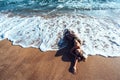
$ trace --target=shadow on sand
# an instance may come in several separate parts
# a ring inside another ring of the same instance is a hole
[[[72,69],[74,64],[74,57],[71,53],[70,55],[70,49],[72,48],[73,44],[73,42],[69,41],[64,37],[59,41],[59,44],[58,42],[59,50],[56,52],[55,57],[63,56],[62,57],[62,61],[69,62],[71,62],[71,64],[69,68],[69,72],[73,73]],[[62,46],[65,45],[65,47]]]
[[[70,49],[66,47],[62,49],[61,49],[56,52],[55,57],[63,56],[62,57],[62,61],[69,62],[71,62],[69,69],[69,72],[73,73],[72,69],[74,65],[74,57],[69,53]]]

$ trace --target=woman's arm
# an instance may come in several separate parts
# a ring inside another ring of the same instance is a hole
[[[76,57],[77,57],[74,53],[73,51],[77,48],[75,47],[73,47],[70,51],[70,53]]]

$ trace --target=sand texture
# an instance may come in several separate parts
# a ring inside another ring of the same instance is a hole
[[[99,56],[89,56],[87,60],[87,62],[80,62],[77,67],[77,74],[72,74],[70,68],[72,63],[71,62],[71,58],[68,54],[68,53],[67,49],[65,49],[57,51],[42,52],[38,49],[34,48],[23,48],[19,46],[13,46],[11,42],[7,40],[2,40],[4,41],[0,41],[0,80],[120,80],[120,57],[116,58],[107,58]]]

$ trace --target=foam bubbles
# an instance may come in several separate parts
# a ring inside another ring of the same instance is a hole
[[[53,18],[37,16],[29,17],[24,17],[22,18],[18,16],[11,17],[7,17],[7,15],[5,14],[1,14],[0,17],[0,40],[7,38],[12,41],[14,45],[19,45],[23,47],[32,47],[39,48],[43,51],[53,50],[57,50],[61,48],[58,44],[59,44],[61,40],[62,47],[66,46],[64,45],[67,45],[62,43],[63,33],[65,29],[70,29],[77,33],[80,39],[85,41],[85,43],[82,47],[86,55],[100,55],[108,57],[109,56],[113,57],[118,56],[120,56],[120,29],[119,24],[118,22],[114,23],[114,21],[107,18],[99,18],[91,17],[83,15],[61,14],[63,15],[53,17]],[[119,25],[116,25],[117,24]]]

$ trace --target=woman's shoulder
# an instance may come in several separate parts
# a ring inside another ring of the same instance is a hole
[[[74,41],[78,41],[81,45],[81,40],[79,38],[76,37],[75,36]]]

